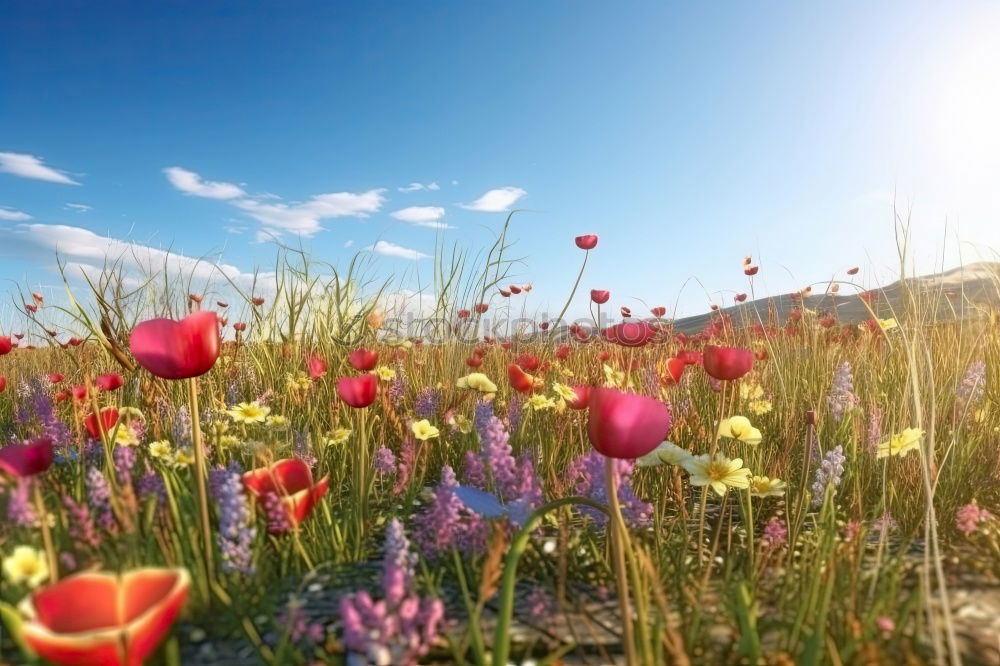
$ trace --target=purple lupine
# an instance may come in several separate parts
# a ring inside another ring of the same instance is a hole
[[[567,472],[567,479],[574,488],[575,494],[588,497],[602,503],[608,502],[605,468],[605,457],[595,450],[591,451],[570,463]],[[630,480],[634,467],[634,461],[615,459],[614,466],[619,500],[623,517],[629,523],[636,526],[648,525],[652,517],[652,506],[637,497],[631,487]],[[598,525],[603,526],[606,521],[606,515],[588,507],[582,507],[580,511],[592,517]]]
[[[463,467],[463,482],[467,485],[480,489],[485,490],[487,482],[485,469],[482,458],[475,452],[471,450],[467,450],[465,456],[465,463]]]
[[[869,420],[866,435],[866,442],[868,449],[872,452],[876,452],[882,441],[882,433],[881,429],[882,415],[881,408],[874,404],[872,404],[869,411]]]
[[[145,501],[150,497],[155,497],[157,510],[161,508],[167,503],[167,493],[165,484],[161,476],[154,471],[149,470],[139,478],[137,485],[137,489],[140,500]]]
[[[766,524],[762,532],[761,543],[763,548],[771,550],[778,548],[784,545],[787,539],[787,528],[784,521],[774,515]]]
[[[976,502],[972,502],[961,507],[956,511],[955,518],[956,527],[965,535],[969,535],[978,530],[981,524],[986,522],[993,518],[992,514],[984,508],[979,507]]]
[[[398,404],[404,399],[406,390],[406,376],[405,372],[401,366],[397,365],[396,369],[396,374],[390,382],[388,390],[389,397],[391,402]]]
[[[426,655],[437,635],[438,628],[444,617],[444,606],[440,600],[418,597],[412,589],[414,557],[409,551],[409,544],[400,522],[393,519],[387,528],[382,581],[385,594],[383,599],[376,602],[366,590],[341,597],[339,607],[344,632],[343,643],[348,650],[363,657],[369,663],[379,666],[406,666],[417,663],[420,657]]]
[[[842,446],[838,445],[826,453],[816,470],[813,484],[811,488],[813,493],[812,506],[819,507],[823,502],[828,486],[836,489],[840,484],[844,470],[845,457]]]
[[[396,457],[392,450],[385,446],[381,446],[376,452],[374,458],[374,468],[381,474],[387,476],[395,475],[397,471],[396,462]]]
[[[967,409],[976,405],[981,401],[985,393],[985,376],[986,366],[984,360],[978,360],[971,363],[956,390],[956,395],[960,408]]]
[[[117,446],[113,451],[112,455],[117,481],[123,486],[131,485],[132,481],[132,470],[134,466],[136,458],[136,452],[133,447],[127,446]]]
[[[441,403],[442,395],[440,389],[433,387],[427,387],[416,398],[414,406],[414,412],[416,416],[422,419],[430,419],[437,415]]]
[[[455,491],[458,484],[453,469],[445,464],[441,471],[441,480],[433,492],[433,499],[415,518],[415,540],[426,557],[435,558],[447,553],[454,547],[465,553],[479,553],[485,545],[488,529],[487,524],[476,514],[468,510]]]
[[[520,428],[521,423],[523,419],[523,414],[522,405],[520,399],[516,396],[512,396],[508,404],[507,415],[507,424],[511,433],[516,433]]]
[[[512,450],[509,441],[509,437],[502,422],[494,416],[488,421],[480,432],[482,456],[492,482],[499,496],[506,501],[512,501],[520,496],[520,481],[516,462],[511,454]]]
[[[9,492],[7,507],[7,517],[8,521],[19,527],[35,526],[38,522],[38,517],[31,496],[31,486],[32,480],[27,478],[19,478]]]
[[[256,529],[253,524],[248,500],[243,487],[241,470],[236,462],[226,468],[217,467],[210,472],[210,483],[212,494],[219,507],[219,525],[217,537],[222,557],[222,567],[224,572],[252,575],[255,569],[252,563],[253,543],[256,536]]]
[[[111,505],[111,491],[107,480],[97,467],[89,467],[87,473],[86,482],[88,503],[98,526],[109,532],[116,532],[117,526]]]
[[[494,416],[493,406],[491,402],[481,400],[476,403],[474,410],[474,425],[475,429],[479,434],[481,438],[486,427],[490,421]]]
[[[70,495],[65,495],[62,500],[67,512],[69,534],[78,550],[89,548],[93,549],[99,547],[101,543],[101,538],[97,531],[88,506],[84,503],[77,503]]]
[[[858,405],[859,399],[854,392],[852,368],[850,362],[845,361],[835,371],[831,389],[827,397],[827,402],[834,421],[838,423],[843,419],[844,415]]]
[[[268,492],[262,496],[268,528],[268,532],[272,534],[280,534],[288,532],[292,529],[292,523],[287,510],[280,497],[275,492]]]

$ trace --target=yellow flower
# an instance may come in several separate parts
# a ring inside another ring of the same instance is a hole
[[[138,444],[139,440],[130,426],[126,424],[120,424],[115,428],[114,435],[114,440],[115,444],[123,446],[133,446]]]
[[[239,443],[239,439],[235,436],[226,434],[219,437],[218,441],[220,446],[226,448],[234,446]]]
[[[464,377],[459,378],[455,383],[458,388],[475,390],[485,394],[495,394],[497,391],[497,387],[484,373],[472,373]]]
[[[152,457],[159,459],[167,460],[171,457],[172,449],[170,442],[166,440],[159,440],[149,443],[149,452]]]
[[[430,422],[426,419],[414,422],[411,426],[411,429],[416,439],[424,441],[438,437],[440,433],[438,428],[430,424]]]
[[[269,415],[266,419],[266,425],[270,427],[279,428],[287,426],[289,423],[289,419],[282,415]]]
[[[240,403],[225,412],[237,423],[244,423],[248,424],[261,423],[265,422],[270,412],[270,408],[266,406],[262,406],[255,401]]]
[[[719,430],[719,436],[738,440],[753,445],[759,444],[762,439],[761,432],[751,424],[747,418],[742,416],[734,416],[720,421]]]
[[[536,394],[531,396],[527,401],[525,405],[525,409],[530,408],[534,411],[538,411],[555,408],[556,404],[553,399],[545,396]]]
[[[898,327],[898,324],[895,318],[890,318],[886,319],[878,319],[878,323],[883,331],[888,331]]]
[[[658,466],[664,463],[675,465],[682,465],[684,461],[691,457],[690,452],[668,441],[664,441],[652,451],[636,460],[637,466]]]
[[[708,486],[720,496],[724,496],[729,487],[744,489],[748,488],[750,484],[751,471],[743,466],[743,462],[741,458],[731,459],[718,452],[713,460],[708,454],[693,456],[684,461],[681,465],[688,471],[690,483],[694,486]]]
[[[565,384],[555,382],[553,385],[553,391],[564,400],[575,400],[577,396],[575,390],[571,387]]]
[[[347,428],[336,428],[327,438],[327,444],[329,445],[338,446],[345,443],[350,437],[352,430]]]
[[[754,400],[749,403],[749,408],[751,412],[758,416],[769,413],[773,408],[772,403],[768,400]]]
[[[194,458],[190,449],[178,449],[173,454],[171,462],[175,467],[181,467],[193,464],[194,462]]]
[[[378,366],[375,370],[375,372],[384,383],[390,381],[396,377],[396,371],[390,367],[382,365],[383,366]]]
[[[766,476],[753,476],[750,481],[750,494],[757,497],[784,496],[787,483],[777,478],[772,479]]]
[[[286,384],[289,391],[293,393],[300,391],[306,391],[310,389],[312,384],[307,374],[301,371],[296,375],[288,374],[286,377]]]
[[[918,449],[920,441],[924,435],[924,431],[917,428],[907,428],[903,432],[892,435],[889,440],[879,445],[877,453],[877,458],[881,459],[891,456],[905,457],[909,451]]]
[[[11,555],[5,558],[2,565],[4,573],[9,581],[15,585],[26,583],[29,587],[34,588],[47,579],[50,573],[44,551],[35,549],[29,546],[23,545],[15,547]]]
[[[616,370],[607,364],[603,364],[603,369],[605,377],[605,385],[612,388],[622,388],[625,383],[625,375],[624,371]]]
[[[740,384],[740,395],[743,400],[760,400],[764,395],[762,387],[758,384]]]

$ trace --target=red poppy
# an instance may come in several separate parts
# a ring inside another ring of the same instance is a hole
[[[469,318],[471,314],[470,310],[466,309],[460,309],[457,314],[458,318],[461,319],[465,319]]]
[[[571,388],[575,394],[575,398],[566,400],[566,405],[572,409],[579,410],[587,408],[589,403],[592,388],[587,385],[578,385]]]
[[[540,330],[545,331],[549,329],[550,323],[548,322],[541,322],[539,325]]]
[[[598,354],[598,360],[603,363],[607,361],[611,358],[611,353],[605,349]]]
[[[488,304],[484,303],[479,303],[474,306],[475,312],[481,314],[485,313],[489,308]]]
[[[367,374],[355,377],[340,377],[337,384],[338,394],[342,400],[350,406],[356,408],[363,408],[372,404],[376,398],[378,379],[374,374]]]
[[[747,298],[747,294],[745,293],[738,293],[734,298],[735,302],[741,303],[745,301]]]
[[[327,370],[327,364],[325,360],[315,355],[310,355],[307,361],[308,369],[308,375],[311,380],[317,380],[326,374]]]
[[[13,348],[13,342],[9,336],[0,336],[0,356],[10,353]]]
[[[93,412],[89,413],[84,420],[84,424],[89,434],[95,439],[101,438],[101,425],[105,433],[110,433],[114,427],[118,423],[119,413],[117,409],[110,407],[106,407],[100,411],[101,421],[99,425],[97,415]]]
[[[508,288],[509,292],[515,295],[520,294],[522,291],[521,287],[520,287],[516,285],[509,285]]]
[[[763,361],[767,359],[769,355],[766,348],[762,348],[754,353],[755,358],[759,361]]]
[[[670,385],[679,383],[685,368],[687,364],[684,359],[675,357],[667,360],[665,364],[665,368],[668,374],[664,378],[664,383]]]
[[[254,306],[260,306],[264,304],[265,300],[263,297],[252,297],[251,301]]]
[[[481,366],[483,362],[481,357],[474,354],[466,359],[466,363],[469,367],[473,368],[477,368]]]
[[[630,318],[632,315],[630,308],[626,306],[621,306],[620,308],[620,312],[623,318]]]
[[[791,321],[797,321],[801,320],[802,312],[800,308],[795,308],[790,311],[789,316]]]
[[[501,347],[505,350],[510,350],[512,347],[513,343],[510,341],[505,341],[501,343]]]
[[[206,373],[214,366],[219,356],[220,344],[217,314],[211,311],[203,311],[191,314],[179,321],[163,318],[148,320],[139,324],[133,329],[129,343],[131,352],[140,365],[156,376],[167,379],[181,379],[197,377]]]
[[[597,235],[593,234],[588,234],[575,237],[575,243],[578,248],[586,250],[590,250],[596,247],[599,239]]]
[[[654,317],[658,318],[662,318],[666,313],[666,308],[662,306],[657,306],[652,308],[651,308],[650,312]]]
[[[520,366],[515,363],[510,363],[507,369],[509,378],[512,388],[521,393],[528,393],[535,389],[535,378],[523,370]]]
[[[608,341],[622,346],[631,347],[641,347],[653,340],[659,331],[657,327],[647,322],[622,322],[604,330],[604,336]]]
[[[857,267],[852,267],[846,271],[848,275],[855,275],[859,272],[859,268]]]
[[[237,322],[233,324],[233,326],[234,330],[238,332],[242,332],[246,330],[246,323],[242,322]]]
[[[473,354],[481,358],[488,353],[488,347],[483,347],[478,346],[473,349]]]
[[[0,470],[17,477],[23,477],[35,475],[45,471],[50,467],[54,459],[53,443],[50,437],[39,437],[22,444],[13,444],[0,448]]]
[[[500,295],[504,297],[509,297],[511,294],[511,292],[500,288],[499,291]]]
[[[104,391],[113,391],[124,385],[124,379],[118,372],[113,372],[98,376],[95,380],[95,385],[100,389]]]
[[[64,374],[58,373],[51,373],[47,375],[47,379],[53,384],[57,384],[62,382],[65,378]]]
[[[749,350],[711,345],[707,345],[704,349],[703,360],[703,365],[707,373],[712,377],[719,380],[735,380],[747,374],[753,366],[753,354]]]
[[[527,372],[534,372],[538,369],[540,362],[538,358],[530,354],[522,354],[515,359],[515,361],[521,368]]]
[[[85,341],[81,339],[76,337],[72,337],[66,342],[71,346],[76,347],[80,345]]]
[[[359,371],[366,372],[374,369],[378,362],[379,356],[378,352],[362,348],[358,348],[349,353],[348,358],[349,364],[355,369]]]
[[[597,451],[608,457],[630,459],[641,457],[656,448],[668,434],[671,422],[669,409],[661,402],[647,397],[598,386],[591,391],[589,403],[588,433],[590,441]]]
[[[18,607],[24,618],[22,637],[33,651],[49,662],[67,665],[139,666],[155,651],[186,603],[191,578],[185,569],[144,568],[121,574],[86,572],[73,575],[35,591]]]
[[[562,344],[556,349],[555,353],[556,357],[561,360],[565,360],[568,356],[570,352],[570,346],[567,344]]]
[[[37,306],[33,304],[25,303],[25,309],[32,313],[37,313]]]
[[[610,296],[610,291],[606,290],[602,290],[592,289],[590,293],[592,301],[597,304],[604,304],[609,300]]]
[[[327,492],[329,480],[327,475],[314,484],[311,468],[300,459],[283,459],[275,462],[268,467],[252,470],[243,475],[244,486],[262,503],[268,494],[276,495],[280,500],[293,524],[298,524],[305,520]]]
[[[757,274],[759,270],[759,266],[753,264],[750,257],[746,257],[744,261],[744,268],[743,268],[745,275],[749,276],[753,276]]]
[[[819,322],[823,328],[832,328],[835,324],[835,319],[832,314],[827,314],[819,319]]]
[[[580,342],[585,342],[589,340],[590,336],[590,332],[589,328],[582,326],[577,326],[573,331],[574,337]]]

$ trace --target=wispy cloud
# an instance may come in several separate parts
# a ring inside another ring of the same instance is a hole
[[[461,204],[461,207],[471,210],[483,212],[501,212],[507,210],[515,203],[527,193],[523,188],[508,186],[490,190],[470,204]]]
[[[343,246],[345,248],[349,248],[353,246],[354,242],[354,241],[350,239],[346,241],[345,242]]]
[[[226,200],[245,196],[245,192],[237,185],[227,182],[203,180],[199,174],[177,166],[173,166],[163,169],[169,182],[177,189],[188,195],[213,199]]]
[[[203,180],[199,174],[179,167],[169,167],[163,170],[171,184],[183,192],[195,196],[224,200],[261,224],[268,239],[278,238],[284,231],[308,237],[322,230],[322,220],[343,217],[366,217],[380,209],[384,201],[384,189],[372,189],[362,193],[339,192],[314,195],[308,201],[287,203],[271,193],[251,195],[235,184]],[[259,232],[258,240],[262,237]]]
[[[436,182],[432,182],[426,185],[418,182],[413,182],[406,186],[397,188],[399,192],[411,192],[428,190],[426,191],[436,191],[440,189],[440,186]]]
[[[445,214],[445,209],[441,207],[431,206],[412,206],[390,213],[391,217],[401,221],[406,222],[415,226],[439,229],[450,229],[455,228],[441,221]]]
[[[42,158],[27,153],[0,152],[0,172],[8,173],[19,177],[62,184],[79,185],[80,183],[72,179],[64,172],[45,165]]]
[[[65,203],[65,208],[79,212],[87,212],[93,209],[93,207],[89,205],[76,203]]]
[[[19,210],[4,206],[0,206],[0,220],[22,222],[33,218],[32,216]]]
[[[373,245],[366,248],[368,250],[373,251],[384,256],[414,260],[427,258],[430,256],[414,249],[406,248],[384,240],[379,240]]]

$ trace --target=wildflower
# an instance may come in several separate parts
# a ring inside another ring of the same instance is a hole
[[[463,434],[468,434],[472,432],[473,426],[472,422],[466,415],[458,414],[453,410],[449,410],[445,415],[445,421],[448,426],[457,431]]]
[[[576,400],[577,394],[573,388],[565,384],[555,382],[552,387],[555,394],[563,400],[568,402]]]
[[[893,620],[887,616],[881,615],[875,621],[876,627],[884,639],[889,639],[895,630],[895,624]]]
[[[981,360],[977,360],[970,364],[965,374],[956,391],[956,396],[960,405],[964,408],[977,405],[982,399],[985,392],[985,373],[986,369],[985,362]]]
[[[761,542],[763,547],[767,549],[775,549],[780,547],[785,544],[787,537],[787,528],[784,521],[774,515],[766,524],[762,532]]]
[[[749,403],[748,406],[750,410],[754,415],[759,416],[766,414],[772,411],[773,407],[772,403],[768,400],[754,400]]]
[[[396,463],[396,458],[392,450],[382,445],[376,452],[374,458],[374,467],[380,473],[386,475],[393,475],[397,472]]]
[[[748,444],[755,445],[759,444],[762,439],[762,435],[759,429],[755,428],[746,417],[740,416],[734,416],[721,421],[719,427],[719,436],[738,440]]]
[[[965,535],[969,535],[978,530],[979,525],[987,521],[993,517],[991,513],[985,509],[980,507],[974,500],[972,503],[964,505],[957,510],[955,516],[956,527]]]
[[[889,318],[887,319],[877,319],[878,324],[882,331],[888,331],[898,327],[898,324],[895,318]]]
[[[185,448],[183,449],[177,449],[173,454],[170,460],[171,465],[178,468],[187,466],[194,463],[194,459],[193,452],[189,449]]]
[[[87,472],[86,482],[88,503],[95,516],[98,525],[105,530],[111,532],[115,530],[117,526],[111,505],[111,490],[106,478],[96,467],[90,467]]]
[[[747,374],[753,366],[754,357],[752,352],[744,349],[707,345],[704,349],[703,366],[710,377],[719,380],[735,380]]]
[[[682,466],[688,471],[690,483],[695,486],[708,486],[720,496],[724,496],[730,487],[744,489],[750,486],[751,471],[743,466],[743,462],[741,458],[731,459],[718,452],[713,460],[708,454],[692,456],[683,462]]]
[[[460,378],[456,382],[456,387],[463,389],[472,389],[484,394],[489,398],[497,392],[497,387],[484,373],[472,373]]]
[[[253,524],[247,497],[243,490],[239,466],[234,464],[227,468],[220,468],[212,470],[209,477],[212,494],[219,507],[219,525],[217,539],[222,557],[222,568],[227,574],[236,572],[248,575],[253,574],[254,568],[252,563],[253,543],[257,532]]]
[[[348,354],[348,361],[353,368],[361,372],[368,372],[375,368],[377,364],[379,356],[377,352],[360,348],[353,351]]]
[[[4,573],[9,581],[15,585],[25,583],[32,588],[36,587],[48,578],[50,573],[44,552],[25,545],[14,547],[11,555],[5,558],[2,565]]]
[[[606,480],[606,458],[595,449],[570,463],[567,472],[567,479],[576,494],[587,497],[602,503],[607,503],[608,499]],[[635,463],[628,460],[615,459],[613,467],[623,518],[632,526],[648,525],[652,518],[652,506],[635,495],[630,482]],[[585,507],[580,510],[592,518],[600,526],[604,526],[607,518],[603,513]]]
[[[303,372],[298,372],[300,373],[286,375],[286,387],[290,393],[303,392],[308,391],[312,385],[311,381],[308,375]]]
[[[440,406],[442,397],[440,389],[433,387],[427,387],[416,398],[414,405],[414,413],[421,418],[430,418],[436,415]]]
[[[166,440],[158,440],[150,443],[149,446],[149,453],[152,457],[163,460],[171,459],[172,449],[170,442]]]
[[[637,459],[636,464],[641,467],[652,466],[657,466],[665,463],[673,465],[682,465],[685,460],[691,456],[690,452],[668,441],[664,441],[657,447],[647,454]]]
[[[421,441],[425,441],[436,438],[438,437],[440,433],[438,428],[432,425],[427,419],[414,422],[411,426],[411,430],[415,438]]]
[[[352,433],[351,429],[340,427],[331,432],[326,439],[326,445],[338,446],[347,442]]]
[[[200,376],[211,370],[218,358],[220,350],[220,340],[217,313],[210,311],[200,311],[189,315],[179,322],[164,318],[148,320],[137,325],[131,333],[129,344],[132,354],[140,365],[156,376],[167,379],[182,379]]]
[[[276,516],[272,516],[280,506],[287,515],[291,526],[303,522],[327,493],[329,481],[327,475],[315,483],[310,466],[300,459],[281,459],[268,466],[246,472],[242,478],[244,486],[265,505],[270,520],[276,521]]]
[[[278,428],[282,428],[288,426],[289,422],[288,418],[282,415],[268,415],[265,422],[268,427]]]
[[[0,470],[16,477],[25,477],[40,474],[50,467],[54,459],[53,442],[49,437],[39,437],[22,444],[13,444],[0,448]]]
[[[382,381],[387,382],[395,378],[396,374],[395,370],[387,366],[380,366],[376,368],[375,372]]]
[[[597,245],[599,238],[596,234],[587,234],[575,237],[575,243],[578,248],[586,250],[593,249]]]
[[[831,389],[827,397],[827,402],[834,421],[840,423],[845,413],[855,408],[860,401],[854,392],[852,370],[850,362],[844,361],[835,372]]]
[[[119,446],[130,447],[139,444],[139,440],[132,428],[127,425],[123,424],[115,429],[114,438],[114,443]]]
[[[71,496],[65,495],[62,500],[67,511],[68,519],[68,528],[69,534],[78,549],[87,548],[97,548],[101,542],[88,507],[83,503],[76,503]]]
[[[671,416],[669,408],[661,402],[647,397],[606,388],[596,388],[591,393],[588,418],[588,437],[594,448],[609,457],[630,459],[640,457],[656,448],[670,430]]]
[[[607,364],[603,364],[603,370],[605,378],[605,386],[612,388],[622,388],[625,386],[626,378],[625,371],[617,370]]]
[[[770,478],[766,476],[752,476],[750,482],[750,495],[757,497],[761,497],[784,496],[787,483],[777,478]]]
[[[458,485],[453,469],[446,464],[441,471],[441,480],[434,490],[431,502],[415,518],[415,538],[425,556],[429,558],[435,558],[447,553],[455,547],[463,552],[477,552],[485,545],[487,525],[479,516],[469,511],[454,492]]]
[[[556,407],[555,401],[551,398],[537,394],[530,397],[525,404],[525,408],[529,408],[535,411],[540,411],[548,409],[552,409]]]
[[[843,453],[843,447],[839,445],[826,453],[816,470],[814,481],[811,487],[813,494],[812,503],[814,507],[822,505],[828,487],[836,488],[840,483],[843,475],[846,459]]]
[[[377,376],[369,374],[356,377],[340,377],[337,383],[338,396],[347,404],[356,409],[368,407],[374,402],[377,394]]]
[[[889,440],[879,445],[877,452],[877,458],[881,459],[891,456],[905,457],[909,451],[918,449],[921,440],[924,434],[923,430],[916,428],[908,428],[900,433],[892,435]]]
[[[252,402],[241,402],[225,412],[237,423],[250,424],[256,424],[265,423],[270,411],[269,407],[260,405],[257,401]]]

